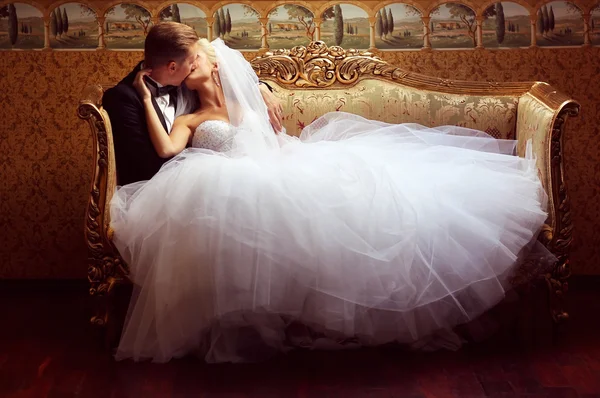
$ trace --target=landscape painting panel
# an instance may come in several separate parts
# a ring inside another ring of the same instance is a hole
[[[592,45],[600,45],[600,5],[593,10],[592,9],[590,20],[590,37]]]
[[[417,9],[410,5],[399,3],[395,3],[387,6],[379,10],[376,15],[376,37],[375,42],[378,49],[417,49],[423,47],[423,24],[421,18],[421,14]]]
[[[323,21],[321,25],[321,39],[329,46],[338,45],[344,48],[367,49],[370,43],[370,27],[367,12],[356,6],[348,4],[340,4],[327,9],[322,15]]]
[[[577,6],[572,3],[560,1],[556,1],[543,5],[536,15],[536,42],[538,46],[577,46],[583,44],[583,32],[584,28],[582,12]]]
[[[50,15],[50,46],[53,48],[68,48],[77,49],[88,48],[92,49],[98,47],[98,30],[99,30],[96,13],[86,5],[75,3],[68,3],[60,6],[53,10]]]
[[[269,47],[273,49],[292,48],[299,45],[307,45],[314,37],[315,30],[314,17],[313,13],[304,7],[292,4],[287,4],[275,8],[269,14],[269,19],[267,27],[268,33],[268,41]]]
[[[474,48],[476,45],[476,24],[474,11],[462,4],[454,3],[444,3],[431,12],[430,29],[430,40],[432,48]]]
[[[22,3],[11,3],[0,7],[0,49],[40,49],[44,47],[44,29],[43,16],[42,12],[30,5]]]
[[[259,19],[259,13],[251,7],[243,4],[229,4],[217,10],[214,16],[215,20],[213,24],[213,38],[221,37],[231,48],[243,50],[254,50],[261,48],[261,39],[262,35],[261,26]]]
[[[521,5],[511,2],[499,2],[487,8],[483,14],[484,18],[482,25],[483,42],[483,46],[487,48],[502,47],[510,47],[514,48],[523,47],[529,47],[531,44],[531,28],[529,12]]]
[[[207,38],[207,24],[205,12],[199,8],[195,6],[183,3],[175,3],[164,8],[160,13],[160,21],[173,21],[185,24],[193,28],[200,37]]]
[[[106,47],[112,49],[143,49],[146,35],[151,25],[151,14],[144,8],[135,4],[119,4],[109,9],[106,14],[106,20],[104,30]]]

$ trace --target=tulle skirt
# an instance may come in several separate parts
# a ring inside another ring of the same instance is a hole
[[[171,160],[149,181],[120,187],[110,205],[116,246],[131,269],[134,291],[116,358],[150,359],[159,363],[194,352],[210,362],[238,362],[258,360],[266,355],[284,351],[295,345],[315,346],[330,341],[332,348],[341,342],[370,346],[388,343],[417,344],[474,318],[500,301],[508,287],[507,280],[525,250],[530,250],[547,216],[544,208],[547,199],[537,175],[534,158],[514,156],[515,141],[496,140],[481,132],[457,127],[429,128],[413,124],[392,125],[335,112],[318,119],[304,130],[300,139],[281,135],[282,147],[256,157],[191,148]],[[457,346],[461,341],[450,338],[447,344]]]

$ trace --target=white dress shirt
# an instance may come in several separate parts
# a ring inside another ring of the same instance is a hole
[[[175,119],[175,104],[171,102],[169,94],[165,94],[161,96],[157,96],[155,88],[151,85],[147,85],[157,103],[159,108],[163,115],[167,126],[167,133],[170,133]],[[155,82],[158,87],[162,87],[163,85],[153,79],[150,79]],[[178,97],[180,94],[180,88],[178,88]]]

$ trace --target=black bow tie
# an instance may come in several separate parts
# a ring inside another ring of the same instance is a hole
[[[159,87],[157,83],[154,81],[150,79],[146,79],[146,81],[150,86],[154,87],[156,94],[158,97],[169,94],[170,95],[175,95],[177,91],[177,86],[170,85]]]

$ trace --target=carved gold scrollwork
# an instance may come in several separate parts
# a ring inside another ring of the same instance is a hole
[[[91,187],[86,213],[85,234],[88,250],[88,279],[90,283],[89,293],[93,296],[104,296],[108,294],[115,283],[128,273],[122,260],[110,241],[104,218],[108,199],[107,190],[109,168],[109,154],[111,149],[106,129],[106,123],[99,109],[102,93],[101,85],[87,88],[83,98],[80,102],[78,109],[78,116],[82,119],[88,121],[93,135],[95,162]],[[103,326],[107,323],[108,316],[106,306],[102,305],[91,319],[92,324]]]
[[[396,82],[401,82],[408,86],[420,89],[474,95],[480,94],[519,95],[528,91],[534,83],[530,82],[505,83],[461,81],[437,78],[407,71],[389,64],[370,52],[353,49],[344,49],[338,46],[328,47],[323,41],[314,41],[306,46],[297,46],[291,49],[280,49],[267,53],[252,60],[251,64],[260,78],[272,79],[284,85],[292,85],[299,88],[324,88],[334,86],[346,86],[354,84],[363,78],[378,78]]]
[[[546,274],[546,281],[549,288],[552,316],[557,323],[568,319],[568,314],[565,310],[563,301],[564,295],[568,290],[568,279],[572,273],[569,258],[569,252],[572,241],[572,231],[573,227],[571,218],[570,203],[565,181],[563,154],[563,144],[562,140],[566,118],[578,116],[580,107],[575,103],[569,103],[563,107],[557,115],[552,130],[550,148],[552,171],[551,177],[554,190],[555,206],[557,210],[555,225],[552,231],[544,230],[543,238],[549,249],[558,257],[558,261],[553,269]]]
[[[362,52],[354,49],[346,50],[338,46],[328,47],[323,41],[315,41],[306,46],[297,46],[291,49],[282,49],[267,53],[263,56],[257,58],[252,61],[253,66],[259,76],[267,75],[276,78],[280,83],[289,84],[305,88],[313,87],[318,88],[328,87],[337,83],[346,85],[355,83],[361,76],[366,74],[381,75],[386,74],[392,76],[392,68],[387,63],[367,52]]]
[[[564,297],[568,290],[568,279],[571,274],[571,269],[569,257],[573,226],[571,218],[569,198],[565,182],[562,138],[567,117],[574,117],[578,115],[580,107],[576,102],[570,102],[564,105],[556,105],[557,112],[550,136],[550,143],[551,181],[553,205],[556,210],[556,214],[553,225],[544,225],[538,239],[556,256],[557,260],[550,270],[541,270],[537,264],[527,263],[521,267],[513,278],[512,282],[515,286],[522,284],[541,274],[546,283],[549,295],[551,316],[555,322],[559,323],[568,319],[569,315],[564,308]],[[542,98],[551,103],[556,92],[548,92],[548,95]]]

